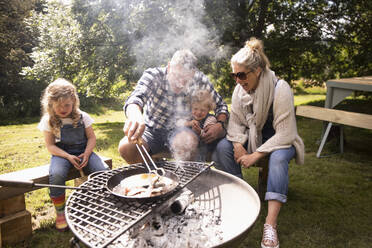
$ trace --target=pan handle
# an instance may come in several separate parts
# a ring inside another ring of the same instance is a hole
[[[34,187],[35,185],[35,183],[31,180],[12,180],[0,179],[0,186],[13,187]]]
[[[88,187],[75,187],[71,186],[59,185],[43,184],[35,183],[31,180],[8,180],[0,179],[0,186],[11,187],[29,188],[36,187],[48,187],[59,188],[70,189],[79,190],[94,191],[98,191],[103,189],[106,187],[98,187],[94,188]]]

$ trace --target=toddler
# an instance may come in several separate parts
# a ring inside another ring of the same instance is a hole
[[[41,101],[43,115],[38,126],[39,130],[43,132],[46,146],[48,151],[52,154],[49,171],[49,183],[56,185],[65,185],[69,170],[73,167],[79,170],[83,170],[84,174],[89,174],[93,172],[108,169],[107,165],[93,152],[96,142],[96,137],[92,127],[93,119],[86,113],[79,109],[80,102],[74,85],[63,78],[59,78],[50,84],[44,91]],[[67,230],[67,224],[64,213],[65,201],[65,189],[49,187],[49,193],[50,197],[56,209],[56,230],[63,231]]]
[[[198,136],[199,144],[198,154],[196,160],[201,161],[205,161],[210,145],[203,142],[200,138],[202,138],[204,134],[204,130],[208,125],[217,123],[217,119],[214,115],[209,113],[210,111],[215,109],[215,103],[210,93],[206,90],[197,90],[191,97],[191,118],[188,120],[181,120],[177,122],[177,127],[184,126],[192,129],[194,133]],[[185,146],[185,140],[179,137],[179,142],[177,142],[177,139],[174,140],[172,149],[176,151],[178,146]],[[177,150],[182,150],[181,148]]]

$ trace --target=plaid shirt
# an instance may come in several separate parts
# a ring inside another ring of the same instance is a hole
[[[160,68],[153,68],[147,69],[139,80],[134,90],[127,100],[124,106],[124,113],[128,104],[138,104],[144,111],[144,115],[146,126],[157,129],[171,129],[175,127],[175,124],[178,119],[188,119],[191,114],[191,96],[196,90],[203,89],[208,90],[212,95],[216,103],[215,113],[217,117],[220,113],[225,113],[228,117],[228,109],[227,105],[219,94],[215,90],[206,75],[199,71],[195,73],[193,80],[190,84],[186,92],[182,92],[179,94],[174,94],[170,87],[168,80],[166,78],[167,72],[165,66]]]

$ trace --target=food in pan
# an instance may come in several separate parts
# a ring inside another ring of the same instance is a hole
[[[113,188],[113,191],[118,194],[131,197],[150,197],[160,195],[166,193],[174,188],[177,184],[177,182],[165,176],[159,176],[155,174],[151,173],[143,173],[128,177],[122,180],[117,186]]]

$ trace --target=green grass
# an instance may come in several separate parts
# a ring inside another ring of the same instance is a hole
[[[279,218],[279,234],[281,247],[325,247],[349,247],[368,248],[372,242],[371,230],[372,222],[372,155],[371,151],[372,137],[372,131],[350,127],[345,127],[346,146],[344,154],[336,154],[318,159],[315,155],[317,151],[323,122],[298,116],[297,121],[299,134],[304,140],[306,153],[304,165],[297,165],[291,161],[288,201],[282,208]],[[45,149],[42,133],[37,131],[37,121],[30,124],[24,124],[0,126],[0,174],[48,163],[50,155]],[[70,232],[61,234],[54,230],[54,218],[50,214],[51,204],[46,189],[40,189],[26,194],[26,204],[33,217],[33,222],[37,222],[31,238],[11,247],[69,247],[69,239],[74,235]],[[113,158],[113,167],[116,168],[126,164],[117,152],[117,145],[123,134],[122,130],[124,118],[120,105],[110,108],[101,107],[88,110],[95,120],[94,128],[97,138],[96,151],[101,155]],[[263,202],[261,212],[255,226],[239,248],[252,247],[259,247],[263,226],[268,206]],[[295,104],[308,104],[324,106],[325,91],[317,89],[308,89],[295,96]],[[348,98],[339,108],[372,114],[372,102],[361,98],[354,99]],[[256,189],[258,168],[244,169],[244,179]],[[326,144],[323,154],[338,153],[338,145],[335,138]]]

